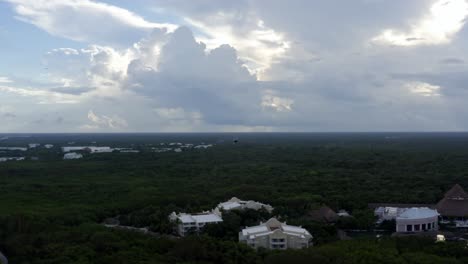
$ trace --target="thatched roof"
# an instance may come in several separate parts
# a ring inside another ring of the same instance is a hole
[[[444,197],[446,197],[450,199],[468,199],[468,195],[464,190],[459,184],[455,184],[445,195]]]
[[[468,216],[468,195],[463,189],[460,185],[457,184],[451,188],[445,195],[443,199],[436,205],[436,208],[442,216],[455,217],[461,217]]]
[[[337,221],[339,217],[332,209],[325,205],[321,207],[310,211],[308,215],[311,220],[318,222],[332,223]]]

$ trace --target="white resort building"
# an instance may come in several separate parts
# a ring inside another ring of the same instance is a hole
[[[239,241],[245,243],[254,248],[281,249],[297,249],[306,248],[312,245],[312,235],[305,229],[301,227],[287,225],[286,223],[282,223],[275,218],[272,218],[265,223],[261,223],[259,226],[248,227],[242,230],[239,234]]]
[[[273,206],[250,200],[247,201],[241,200],[235,197],[234,197],[229,200],[225,202],[218,204],[217,209],[221,210],[221,209],[226,211],[233,210],[239,210],[248,209],[259,210],[263,208],[269,212],[270,214],[273,210]]]
[[[378,217],[377,223],[379,224],[383,222],[383,221],[394,220],[396,221],[396,232],[402,233],[409,232],[413,232],[434,231],[438,230],[438,220],[439,214],[437,210],[431,209],[427,207],[409,207],[408,204],[406,208],[403,204],[398,206],[393,206],[377,207],[374,211],[374,215]]]
[[[221,215],[218,210],[214,210],[211,212],[205,212],[198,214],[191,214],[181,213],[177,214],[174,212],[170,214],[169,219],[173,222],[177,223],[176,231],[182,237],[192,233],[199,233],[203,227],[209,224],[214,224],[218,223],[223,222]]]
[[[411,208],[404,211],[396,217],[396,232],[415,232],[434,231],[438,231],[438,221],[439,213],[435,210],[424,207],[420,208]]]

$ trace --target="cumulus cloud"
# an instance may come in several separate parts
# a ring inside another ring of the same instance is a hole
[[[30,15],[17,10],[21,4],[19,0],[11,0],[18,15],[50,33],[74,39],[73,35],[86,36],[75,40],[89,42],[79,48],[57,48],[44,55],[43,62],[47,71],[40,76],[40,82],[22,82],[15,76],[14,83],[0,82],[0,104],[21,101],[34,109],[16,116],[30,116],[29,120],[41,120],[62,129],[89,131],[338,131],[454,130],[468,129],[466,122],[468,115],[463,99],[468,96],[464,48],[466,40],[457,21],[463,8],[449,19],[447,14],[458,1],[448,0],[435,11],[429,8],[436,2],[399,0],[313,1],[302,0],[236,1],[201,0],[197,1],[162,0],[155,6],[154,2],[144,1],[160,17],[167,17],[174,21],[184,22],[188,25],[169,32],[151,25],[151,19],[129,19],[128,13],[121,14],[108,4],[83,0],[69,1],[21,1],[26,7],[34,10]],[[124,27],[115,29],[91,15],[96,26],[103,23],[102,34],[84,22],[82,27],[76,24],[69,36],[61,34],[60,15],[48,13],[55,8],[60,13],[96,12],[110,22]],[[404,45],[411,43],[412,49],[395,48],[391,45],[370,45],[370,41],[390,27],[395,35],[405,35]],[[446,25],[448,30],[433,30],[433,25]],[[19,122],[9,122],[10,130],[21,126]],[[47,18],[54,22],[49,26],[42,23]],[[50,109],[59,114],[44,115]],[[108,14],[120,14],[109,19]],[[61,116],[65,122],[55,122]],[[69,6],[77,9],[69,12]],[[427,39],[434,40],[429,46]]]
[[[87,116],[88,120],[92,123],[81,126],[84,129],[89,129],[93,130],[104,129],[112,129],[112,130],[116,129],[118,130],[123,129],[128,127],[128,124],[126,120],[116,115],[113,115],[112,117],[104,115],[96,115],[93,110],[89,110]]]
[[[251,72],[258,74],[261,78],[261,73],[268,68],[278,59],[282,57],[290,47],[290,42],[286,40],[282,34],[270,28],[266,27],[263,21],[258,19],[252,23],[250,28],[239,31],[236,26],[231,24],[229,19],[223,22],[223,18],[228,15],[221,13],[216,14],[222,17],[214,20],[221,20],[221,23],[214,23],[210,20],[207,22],[200,20],[186,18],[186,21],[194,27],[203,32],[205,36],[200,36],[197,38],[206,43],[209,49],[219,46],[223,44],[227,44],[231,45],[237,49],[241,57]]]
[[[177,26],[166,23],[156,23],[150,22],[139,16],[125,9],[100,2],[96,2],[88,0],[75,0],[71,1],[51,0],[5,0],[13,5],[18,19],[36,26],[55,36],[68,38],[76,41],[89,42],[103,44],[120,44],[125,43],[130,44],[156,28],[166,31],[174,30]]]
[[[403,31],[391,29],[386,29],[378,36],[373,39],[375,42],[400,46],[429,45],[445,44],[450,42],[453,38],[463,27],[468,16],[468,2],[465,0],[439,0],[430,7],[429,14],[425,15],[418,21],[414,23],[409,31]]]

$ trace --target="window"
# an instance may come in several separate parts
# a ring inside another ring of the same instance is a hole
[[[420,231],[420,225],[418,224],[419,225],[414,225],[414,231]]]
[[[411,225],[407,225],[407,230],[406,228],[407,232],[409,232],[413,231],[413,227],[412,229],[413,226]]]
[[[285,239],[284,238],[280,239],[277,239],[273,238],[272,241],[274,243],[281,243],[285,242]]]
[[[285,245],[276,245],[274,244],[270,247],[273,249],[285,249]]]
[[[422,224],[422,230],[424,231],[428,230],[426,228],[426,224]]]

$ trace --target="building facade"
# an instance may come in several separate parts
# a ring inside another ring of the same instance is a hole
[[[378,217],[377,224],[383,223],[381,222],[386,221],[390,221],[394,220],[396,223],[396,232],[400,233],[415,232],[435,231],[439,228],[438,224],[438,220],[439,214],[437,210],[426,207],[409,207],[409,205],[399,204],[401,205],[385,206],[376,207],[374,211],[374,215]]]
[[[438,221],[439,213],[435,210],[424,207],[420,208],[410,208],[404,211],[396,217],[396,232],[402,233],[409,232],[413,232],[417,233],[419,232],[434,231],[438,231]]]
[[[214,210],[211,212],[205,212],[198,214],[191,214],[181,213],[177,214],[174,212],[168,217],[172,222],[176,223],[176,232],[182,237],[190,234],[199,233],[206,225],[219,223],[223,221],[218,211]]]
[[[306,248],[312,245],[312,240],[313,236],[305,229],[301,227],[287,225],[286,223],[282,223],[275,218],[271,218],[270,220],[257,226],[249,227],[242,230],[239,234],[239,241],[245,243],[253,248],[280,249],[280,250],[287,249],[297,249]]]

